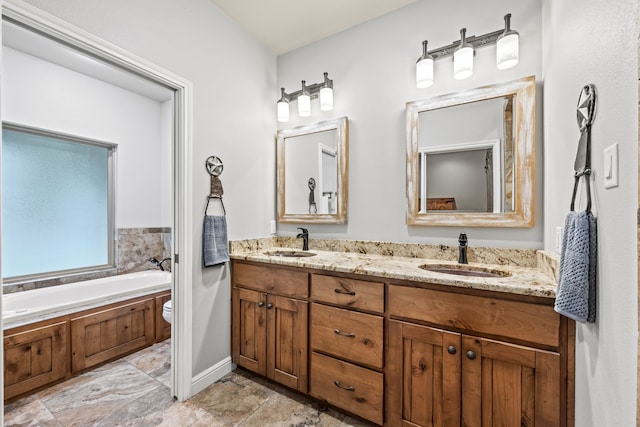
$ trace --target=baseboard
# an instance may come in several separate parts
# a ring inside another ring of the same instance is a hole
[[[192,396],[198,393],[217,381],[225,375],[231,372],[233,369],[231,357],[227,357],[215,365],[192,378],[191,393]]]

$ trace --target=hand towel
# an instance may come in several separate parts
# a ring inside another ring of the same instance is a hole
[[[203,250],[204,266],[206,267],[218,265],[229,261],[227,231],[226,216],[205,215],[203,227]]]
[[[554,307],[556,312],[582,323],[588,322],[594,323],[596,319],[596,286],[597,264],[597,240],[596,219],[590,211],[576,212],[571,211],[567,216],[563,236],[563,242],[561,254],[557,294]]]

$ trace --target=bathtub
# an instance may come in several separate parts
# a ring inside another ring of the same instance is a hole
[[[171,273],[153,270],[126,274],[74,283],[31,290],[3,295],[2,300],[2,308],[3,330],[67,314],[166,290],[171,289]]]

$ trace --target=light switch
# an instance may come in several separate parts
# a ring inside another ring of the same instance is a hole
[[[618,179],[618,168],[619,164],[618,147],[618,143],[612,145],[604,150],[604,165],[603,170],[604,188],[611,188],[619,186]]]

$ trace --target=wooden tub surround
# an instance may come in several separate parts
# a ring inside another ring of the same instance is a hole
[[[532,281],[528,291],[525,284],[514,287],[519,269],[511,270],[510,278],[442,278],[442,274],[415,272],[408,267],[407,280],[390,271],[400,266],[397,257],[385,257],[394,266],[387,270],[368,255],[360,255],[360,264],[378,273],[367,273],[363,267],[353,271],[341,271],[334,254],[317,251],[317,256],[291,260],[273,259],[256,253],[232,255],[232,355],[234,363],[328,404],[381,426],[404,427],[429,426],[550,426],[573,427],[574,323],[553,311],[554,296],[548,294],[550,282]],[[358,255],[341,253],[346,265]],[[322,262],[332,263],[323,270]],[[501,279],[507,285],[501,292]]]
[[[61,381],[105,362],[113,360],[161,341],[170,337],[170,328],[162,316],[162,304],[172,296],[170,290],[156,293],[13,328],[4,331],[4,399],[8,400],[34,391]]]

